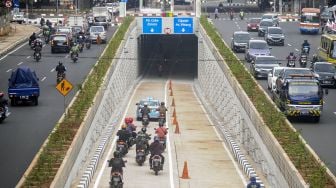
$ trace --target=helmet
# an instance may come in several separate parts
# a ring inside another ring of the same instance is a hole
[[[160,121],[159,122],[159,127],[163,127],[164,123]]]
[[[79,38],[82,39],[82,35],[79,35]]]
[[[3,97],[4,95],[4,93],[2,92],[0,92],[0,97]]]
[[[132,123],[133,122],[133,118],[131,117],[127,118],[129,119],[129,123]]]
[[[59,61],[59,65],[63,65],[62,62]]]
[[[163,102],[161,102],[161,105],[165,105],[165,103]]]
[[[145,101],[144,106],[148,106],[148,103],[146,102]]]
[[[120,157],[120,152],[119,151],[115,151],[113,154],[115,158],[116,156],[116,158]]]
[[[304,39],[304,43],[307,43],[309,41],[305,40]]]
[[[144,133],[146,133],[146,128],[144,127],[140,130]]]
[[[120,127],[123,129],[126,129],[127,125],[126,127],[126,124],[124,124]]]
[[[75,42],[72,44],[75,46],[78,44]]]
[[[317,55],[315,54],[313,54],[313,58],[317,58]]]
[[[126,124],[130,123],[129,118],[127,116],[124,120],[124,121]]]
[[[155,136],[154,139],[154,141],[160,141],[160,138],[157,136]]]
[[[250,178],[251,183],[252,182],[256,182],[256,178],[253,176],[251,177]]]
[[[294,53],[292,52],[290,52],[290,55],[294,55]]]

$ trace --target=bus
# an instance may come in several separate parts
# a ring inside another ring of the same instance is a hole
[[[326,61],[332,63],[336,63],[336,34],[324,34],[321,36],[321,40],[320,45],[318,49],[318,57],[320,61]]]
[[[320,27],[320,9],[316,8],[303,8],[302,10],[300,22],[300,30],[301,34],[308,33],[318,34]]]

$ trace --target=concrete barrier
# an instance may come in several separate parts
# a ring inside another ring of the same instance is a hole
[[[205,97],[209,102],[214,110],[219,114],[223,125],[229,130],[231,134],[244,149],[247,154],[253,159],[256,166],[259,170],[263,172],[268,181],[270,187],[308,187],[301,176],[269,129],[265,124],[252,103],[228,67],[212,42],[208,37],[200,38],[201,42],[199,45],[200,49],[199,54],[199,68],[198,83]],[[200,27],[200,32],[202,36],[206,36],[204,29]]]

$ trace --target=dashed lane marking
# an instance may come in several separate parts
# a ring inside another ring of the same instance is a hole
[[[66,58],[70,57],[69,56],[69,54],[64,57]]]
[[[53,68],[53,70],[52,68],[50,72],[54,72],[55,70],[55,68]]]
[[[22,62],[21,62],[16,65],[20,65],[24,63]]]
[[[27,56],[27,60],[28,59],[32,56]]]
[[[47,45],[45,44],[41,47],[45,47]]]
[[[40,80],[43,82],[46,78],[47,77],[44,77]]]
[[[9,69],[5,72],[9,72],[13,69]]]
[[[294,50],[298,51],[300,50],[296,49]]]
[[[293,46],[291,44],[287,44],[289,46]]]

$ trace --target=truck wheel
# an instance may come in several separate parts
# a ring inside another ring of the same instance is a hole
[[[314,123],[318,123],[320,120],[320,116],[316,116],[318,117],[313,117],[313,121]]]
[[[12,99],[11,100],[11,106],[15,106],[16,104],[16,102],[14,98]]]
[[[38,97],[34,97],[33,101],[35,106],[39,105],[38,104]]]

